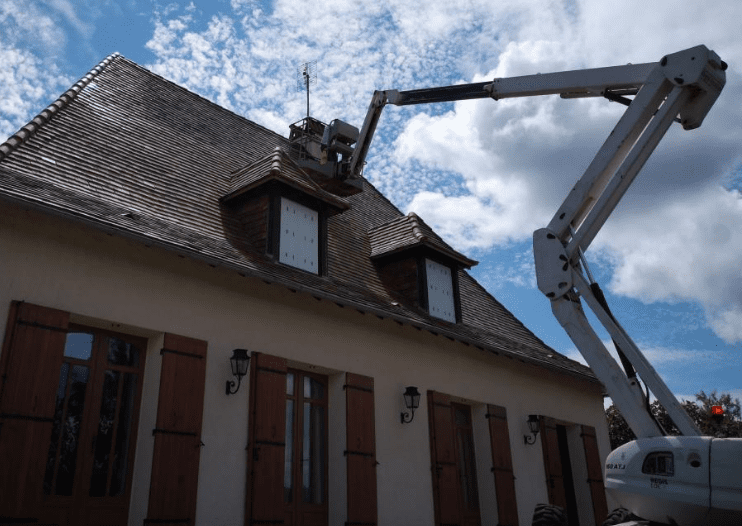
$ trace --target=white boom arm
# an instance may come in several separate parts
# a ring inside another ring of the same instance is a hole
[[[380,115],[386,104],[402,105],[450,101],[489,97],[495,99],[557,94],[564,98],[600,96],[626,104],[628,108],[583,175],[578,181],[547,227],[535,231],[533,241],[538,288],[552,301],[552,311],[604,386],[638,438],[665,434],[647,409],[647,402],[634,372],[634,367],[683,435],[701,435],[698,429],[645,357],[610,313],[599,291],[583,275],[579,260],[672,123],[677,120],[687,130],[699,127],[724,86],[726,65],[717,54],[702,45],[665,56],[660,62],[496,79],[490,82],[405,91],[388,90],[375,92],[347,170],[339,177],[352,179],[359,176]],[[626,372],[614,360],[590,325],[580,304],[580,296],[584,299],[617,344]]]

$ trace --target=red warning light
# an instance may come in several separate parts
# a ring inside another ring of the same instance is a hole
[[[715,405],[711,407],[711,415],[714,416],[722,416],[724,415],[724,411],[722,406],[720,405]]]

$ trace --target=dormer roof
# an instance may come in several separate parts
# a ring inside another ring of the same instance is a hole
[[[349,205],[332,194],[324,190],[304,171],[298,166],[282,147],[277,146],[271,154],[263,157],[234,173],[230,179],[229,192],[220,199],[225,202],[244,194],[249,193],[273,181],[278,181],[330,206],[338,211],[348,210]]]
[[[413,211],[404,216],[398,217],[369,231],[369,239],[371,247],[371,257],[376,260],[421,247],[426,247],[442,255],[446,258],[452,260],[464,268],[471,268],[479,263],[474,260],[470,259],[455,250],[440,237]]]

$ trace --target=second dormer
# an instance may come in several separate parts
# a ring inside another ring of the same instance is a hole
[[[372,259],[377,269],[382,282],[389,293],[404,303],[426,311],[433,317],[453,323],[461,321],[458,279],[459,270],[470,268],[478,263],[456,251],[447,244],[416,214],[411,213],[372,229],[369,233]]]
[[[278,262],[317,275],[326,274],[327,218],[350,208],[345,202],[322,189],[279,147],[273,153],[234,174],[231,181],[230,192],[221,198],[225,218],[224,222],[228,237],[237,248],[266,255]]]

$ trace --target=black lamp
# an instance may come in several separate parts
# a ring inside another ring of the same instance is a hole
[[[234,349],[230,362],[232,374],[237,377],[237,381],[236,388],[232,389],[235,385],[235,381],[226,381],[226,395],[235,394],[238,390],[241,383],[241,379],[247,372],[250,358],[246,349]]]
[[[416,386],[408,386],[403,394],[406,408],[411,412],[401,412],[401,423],[408,423],[412,421],[414,417],[414,412],[419,406],[420,394]]]
[[[533,445],[535,442],[540,429],[540,419],[538,415],[529,415],[527,422],[530,432],[533,436],[524,435],[524,440],[525,444]]]

